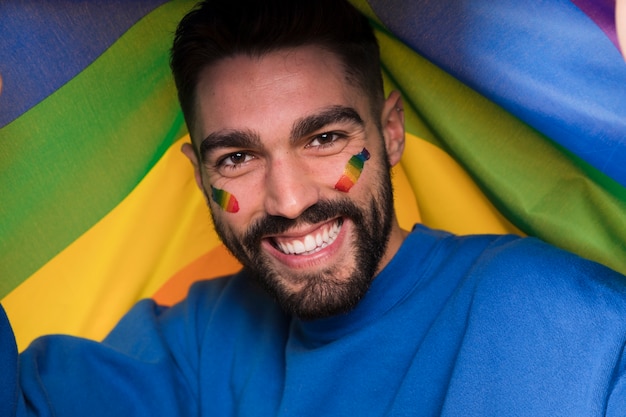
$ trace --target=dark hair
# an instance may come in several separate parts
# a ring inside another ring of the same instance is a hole
[[[178,92],[178,97],[190,131],[195,118],[194,112],[196,87],[202,70],[222,59],[239,54],[258,56],[281,49],[303,46],[316,45],[335,54],[343,63],[347,81],[362,89],[369,97],[376,124],[382,111],[383,91],[378,43],[366,18],[345,0],[208,0],[200,3],[182,19],[177,29],[171,52],[170,63]]]

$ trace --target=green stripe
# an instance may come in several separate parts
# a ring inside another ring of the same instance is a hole
[[[177,103],[168,64],[168,54],[176,24],[183,14],[192,7],[194,1],[176,1],[168,3],[152,12],[134,26],[89,67],[48,98],[0,131],[0,277],[0,297],[4,296],[92,226],[127,196],[174,141],[184,134],[184,124]]]
[[[377,31],[382,50],[383,71],[388,88],[401,90],[406,102],[407,130],[442,148],[463,166],[494,204],[507,218],[524,232],[601,263],[626,274],[626,229],[623,225],[626,217],[626,189],[582,160],[554,143],[549,139],[418,55],[381,29]]]

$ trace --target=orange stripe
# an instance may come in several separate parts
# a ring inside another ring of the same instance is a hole
[[[241,264],[237,261],[223,245],[219,245],[214,249],[200,257],[177,273],[169,280],[154,294],[153,298],[159,303],[165,305],[171,305],[183,299],[186,295],[190,286],[200,279],[207,279],[232,274],[236,272],[241,268]]]

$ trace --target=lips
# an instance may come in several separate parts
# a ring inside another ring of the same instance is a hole
[[[335,222],[326,224],[321,227],[314,232],[297,238],[273,237],[273,246],[285,254],[290,255],[309,255],[317,252],[332,244],[337,237],[341,229],[343,223],[343,219],[337,219]]]

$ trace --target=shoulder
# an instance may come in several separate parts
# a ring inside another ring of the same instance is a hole
[[[476,271],[479,275],[500,277],[513,281],[519,286],[524,286],[524,283],[535,284],[543,286],[555,286],[566,285],[583,292],[591,291],[593,287],[602,288],[609,292],[613,292],[622,297],[626,296],[626,278],[622,275],[605,266],[556,247],[535,238],[524,238],[516,237],[507,239],[497,239],[485,248],[476,267]]]
[[[571,318],[584,314],[593,317],[599,314],[614,318],[621,323],[626,321],[626,277],[602,265],[553,246],[535,238],[510,235],[481,235],[459,236],[418,225],[413,231],[414,239],[428,239],[432,241],[427,259],[431,272],[435,277],[451,273],[458,276],[459,291],[466,295],[470,295],[483,306],[502,312],[509,311],[514,314],[524,311],[532,313],[545,310],[546,317],[550,315],[566,314]]]
[[[502,318],[509,317],[511,326],[515,322],[540,323],[540,326],[567,328],[583,336],[585,329],[595,332],[603,329],[622,338],[626,332],[626,277],[604,266],[553,246],[534,238],[494,239],[478,257],[470,273],[476,297],[480,304]]]
[[[241,272],[231,276],[198,282],[191,287],[186,298],[172,307],[159,306],[152,300],[144,300],[135,305],[131,311],[123,318],[105,340],[105,344],[131,356],[176,357],[175,362],[189,374],[195,372],[201,365],[202,352],[217,350],[222,352],[235,346],[246,339],[252,343],[264,331],[272,326],[283,328],[286,322],[284,315],[262,289],[258,288],[247,273]]]
[[[220,278],[198,282],[192,286],[185,300],[172,308],[167,314],[178,316],[175,320],[179,324],[182,320],[200,344],[207,338],[220,337],[232,338],[245,333],[253,335],[273,326],[284,327],[288,319],[278,305],[245,269],[236,274]]]
[[[204,334],[211,323],[226,323],[231,325],[238,320],[251,320],[259,310],[271,310],[273,302],[244,270],[236,274],[208,280],[198,281],[191,286],[186,297],[180,302],[172,306],[164,306],[156,304],[152,299],[141,300],[126,314],[105,341],[118,344],[118,340],[128,340],[129,335],[152,331],[172,341],[180,340],[195,341]]]
[[[257,283],[253,276],[245,269],[236,274],[210,280],[200,281],[192,285],[186,298],[182,303],[183,307],[192,309],[198,312],[205,312],[210,311],[212,315],[218,310],[225,310],[230,314],[236,310],[265,309],[274,304],[271,298]]]

